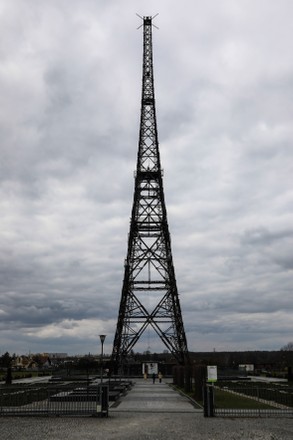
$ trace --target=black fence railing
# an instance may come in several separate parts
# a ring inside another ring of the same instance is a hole
[[[17,415],[90,415],[94,416],[99,415],[108,415],[109,400],[114,401],[127,391],[131,384],[117,381],[103,383],[101,392],[101,385],[97,383],[78,382],[50,384],[14,385],[0,387],[0,416]],[[102,397],[100,400],[100,392]]]
[[[99,397],[97,389],[91,388],[81,383],[78,387],[74,387],[66,385],[60,385],[20,387],[15,387],[8,389],[2,388],[0,391],[0,415],[38,415],[85,414],[94,414],[97,410],[97,403],[99,403]]]
[[[222,384],[221,386],[215,385],[206,385],[204,388],[204,413],[205,417],[222,416],[245,417],[249,416],[254,417],[269,417],[273,416],[284,417],[293,417],[293,389],[288,387],[269,386],[268,384],[261,386],[254,386],[251,384],[243,384],[243,386],[227,385]]]

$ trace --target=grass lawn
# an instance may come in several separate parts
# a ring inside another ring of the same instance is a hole
[[[220,408],[227,409],[231,408],[236,409],[266,409],[273,408],[272,406],[268,405],[253,399],[242,396],[237,395],[230,392],[219,389],[215,389],[215,404],[216,408]]]

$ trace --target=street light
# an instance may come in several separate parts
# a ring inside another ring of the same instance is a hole
[[[107,415],[108,408],[104,408],[105,404],[105,402],[103,402],[103,347],[106,336],[107,335],[98,335],[100,336],[101,346],[101,369],[100,376],[101,374],[100,385],[100,406],[101,416],[103,416],[105,410]],[[106,398],[107,400],[107,395],[105,395]]]
[[[107,335],[98,335],[100,336],[101,346],[101,385],[103,382],[103,347],[106,336]]]

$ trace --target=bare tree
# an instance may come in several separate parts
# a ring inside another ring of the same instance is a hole
[[[280,349],[282,350],[280,351],[293,351],[293,342],[290,342],[288,343]]]

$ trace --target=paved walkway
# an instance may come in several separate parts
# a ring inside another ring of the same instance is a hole
[[[41,377],[33,376],[35,377],[19,379],[14,379],[12,383],[15,384],[28,384],[43,383],[48,383],[49,379],[53,376],[39,376]]]
[[[165,412],[188,413],[203,412],[200,407],[195,408],[192,403],[187,397],[183,396],[176,391],[164,380],[160,384],[157,379],[154,385],[151,379],[135,379],[133,388],[123,397],[116,403],[110,407],[110,414],[114,412]]]

